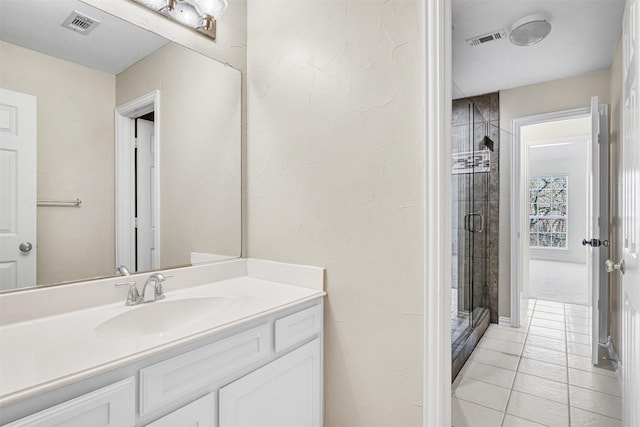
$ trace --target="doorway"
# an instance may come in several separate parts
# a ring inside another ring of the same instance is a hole
[[[597,98],[593,98],[591,107],[549,113],[512,119],[513,144],[513,182],[511,202],[512,223],[511,236],[511,300],[512,326],[520,326],[522,305],[521,298],[528,298],[534,284],[534,292],[542,292],[544,299],[553,301],[561,298],[560,293],[565,292],[564,298],[576,298],[585,300],[593,319],[592,332],[594,351],[592,358],[596,365],[598,344],[606,344],[608,340],[608,279],[603,267],[608,255],[608,242],[604,236],[608,235],[608,105],[597,105]],[[587,289],[580,288],[587,295],[569,295],[571,290],[559,290],[557,277],[551,277],[545,286],[545,276],[554,272],[540,269],[546,266],[557,268],[559,261],[573,262],[573,269],[583,274],[588,284]],[[586,253],[586,268],[580,266]],[[559,156],[564,156],[565,161],[555,162]],[[584,177],[587,184],[582,186],[580,177]],[[580,301],[558,301],[575,303]],[[531,278],[539,282],[532,283]]]
[[[580,242],[588,235],[587,224],[588,220],[587,197],[588,169],[588,145],[591,129],[589,117],[584,117],[530,125],[521,128],[521,145],[526,149],[527,167],[526,184],[528,188],[528,253],[525,259],[527,275],[523,277],[522,298],[536,299],[589,306],[589,289],[587,285],[587,249]]]
[[[156,90],[116,108],[116,265],[124,265],[133,271],[148,271],[160,268],[160,229],[159,198],[160,112],[159,91]]]

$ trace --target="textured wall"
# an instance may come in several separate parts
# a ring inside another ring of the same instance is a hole
[[[114,136],[115,76],[4,42],[0,42],[0,67],[1,71],[0,87],[37,96],[37,199],[71,200],[78,196],[82,201],[82,208],[37,207],[37,284],[45,284],[113,274],[114,262]]]
[[[511,161],[512,155],[511,120],[515,118],[570,109],[588,107],[592,96],[599,95],[599,104],[609,104],[609,71],[605,70],[580,76],[506,90],[500,92],[500,136],[502,152],[500,158],[500,208],[499,231],[499,283],[510,283],[511,220],[510,216],[511,196]],[[499,316],[510,317],[510,286],[501,286],[499,290]]]
[[[422,104],[424,67],[423,6],[419,1],[248,1],[248,256],[327,267],[327,289],[325,357],[325,425],[338,427],[421,426],[423,315],[422,169],[424,108]]]

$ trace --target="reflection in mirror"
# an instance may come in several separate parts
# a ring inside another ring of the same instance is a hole
[[[117,266],[123,264],[131,272],[167,268],[240,256],[240,73],[226,65],[139,28],[78,1],[0,0],[0,279],[0,290],[12,289],[114,275]],[[80,204],[57,203],[73,201],[78,197]],[[68,20],[74,28],[62,26]]]

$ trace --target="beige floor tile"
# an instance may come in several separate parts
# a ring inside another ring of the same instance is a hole
[[[586,357],[590,357],[592,352],[591,351],[592,347],[588,344],[583,344],[572,342],[568,342],[567,345],[567,352],[571,354],[575,354]]]
[[[580,387],[569,385],[571,406],[593,412],[613,418],[620,419],[621,417],[621,398],[598,392]]]
[[[551,349],[558,351],[564,351],[566,348],[566,344],[564,340],[562,340],[536,335],[528,335],[526,343],[529,345]]]
[[[563,404],[539,397],[516,391],[513,391],[507,408],[507,413],[519,417],[546,425],[552,427],[569,427],[569,410],[568,406]]]
[[[538,335],[558,339],[565,340],[565,331],[556,329],[552,329],[544,327],[532,325],[529,329],[529,335]]]
[[[519,372],[516,376],[513,387],[513,390],[534,395],[561,403],[568,404],[568,385],[565,383],[555,381],[548,379],[526,374]]]
[[[569,383],[573,385],[616,396],[621,397],[621,391],[619,383],[616,377],[607,376],[592,372],[577,369],[569,368]]]
[[[500,328],[490,327],[485,333],[485,337],[498,339],[506,341],[510,341],[520,343],[524,343],[527,334],[517,331],[511,331]]]
[[[464,376],[458,384],[453,392],[453,397],[484,406],[499,411],[504,412],[508,401],[510,390],[505,388],[468,378]]]
[[[518,356],[522,353],[523,344],[510,341],[506,341],[487,337],[480,340],[479,347],[509,354],[518,355]]]
[[[566,354],[562,351],[558,351],[539,347],[532,346],[527,344],[521,356],[534,359],[563,366],[566,366],[567,362],[567,358]]]
[[[583,370],[596,373],[607,376],[616,377],[615,372],[593,366],[592,362],[590,357],[586,357],[573,354],[568,354],[568,367]]]
[[[515,371],[472,361],[466,363],[464,377],[488,383],[506,388],[511,388],[512,386],[515,375]]]
[[[579,314],[583,315],[580,317],[587,317],[591,315],[591,311],[589,307],[585,305],[566,303],[564,306],[567,313],[578,315]]]
[[[567,370],[565,366],[555,364],[529,358],[523,357],[520,361],[518,368],[518,372],[520,372],[545,378],[560,382],[567,383]]]
[[[507,414],[504,419],[502,427],[546,427],[542,424],[537,423],[525,419],[513,416],[514,415]]]
[[[457,427],[500,427],[503,419],[503,413],[486,407],[462,400],[454,398],[452,398],[452,426]]]
[[[566,330],[569,332],[574,332],[582,334],[590,335],[591,331],[591,330],[590,326],[583,325],[581,324],[571,323],[567,323],[566,326]]]
[[[621,421],[619,420],[601,415],[574,407],[570,408],[572,426],[580,427],[621,427]]]
[[[581,334],[574,332],[567,332],[567,334],[566,338],[568,342],[574,342],[582,344],[587,344],[587,345],[591,344],[591,336],[589,335]]]
[[[566,316],[565,319],[565,323],[569,325],[577,325],[583,327],[590,327],[591,325],[591,319],[576,317],[570,316]]]
[[[536,312],[543,312],[547,313],[564,315],[565,311],[563,307],[552,307],[541,305],[543,306],[536,306],[535,309]]]
[[[515,371],[517,368],[519,360],[519,356],[504,353],[482,348],[476,348],[473,353],[470,359],[476,362],[487,364]]]
[[[531,326],[539,326],[547,328],[560,330],[563,331],[565,330],[565,326],[564,322],[560,322],[549,320],[542,319],[538,319],[534,317],[531,321]]]
[[[535,310],[533,314],[533,318],[536,319],[553,320],[551,321],[564,322],[565,318],[564,314],[558,314],[545,312],[543,311]]]

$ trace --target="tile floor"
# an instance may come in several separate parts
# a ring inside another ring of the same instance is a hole
[[[523,319],[521,328],[514,328],[492,324],[452,385],[452,425],[456,427],[527,427],[544,426],[605,427],[621,425],[621,401],[618,380],[613,371],[592,366],[590,358],[591,350],[589,333],[590,315],[586,306],[539,300],[524,300],[523,305]]]

